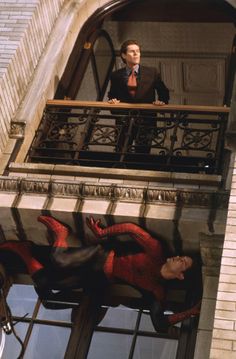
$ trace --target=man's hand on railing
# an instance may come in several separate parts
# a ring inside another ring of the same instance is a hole
[[[153,102],[153,105],[160,106],[166,105],[166,103],[162,101],[157,100]]]
[[[154,101],[153,104],[157,106],[161,106],[166,105],[166,103],[162,101],[158,100]],[[116,104],[120,103],[120,100],[119,100],[115,98],[108,100],[108,103],[111,104]]]
[[[120,100],[119,100],[115,98],[113,99],[108,100],[108,103],[111,104],[116,104],[120,103]]]

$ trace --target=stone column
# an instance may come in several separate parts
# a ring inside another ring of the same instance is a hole
[[[195,350],[194,359],[209,359],[211,344],[215,310],[219,277],[221,259],[223,243],[224,237],[220,235],[209,235],[202,233],[200,235],[200,248],[201,256],[203,264],[202,270],[203,280],[203,296],[198,331],[196,345]]]

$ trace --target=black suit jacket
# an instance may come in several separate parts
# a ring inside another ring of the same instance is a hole
[[[108,98],[111,99],[116,98],[122,102],[137,103],[152,103],[155,99],[155,90],[158,96],[158,100],[168,103],[169,99],[169,91],[162,80],[161,81],[160,75],[155,68],[140,65],[139,69],[139,73],[137,77],[137,89],[135,97],[130,96],[127,85],[127,75],[125,67],[116,71],[112,73],[111,78],[111,85],[110,90],[108,94]]]

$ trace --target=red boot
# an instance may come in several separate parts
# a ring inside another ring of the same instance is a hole
[[[68,246],[68,244],[66,240],[68,236],[70,230],[58,221],[52,217],[48,216],[39,216],[37,220],[44,224],[45,224],[48,229],[53,232],[54,238],[53,248],[54,247],[60,247],[67,248]]]
[[[42,269],[43,269],[43,265],[35,259],[32,255],[30,242],[22,241],[7,241],[5,242],[0,244],[0,251],[7,251],[12,252],[16,254],[22,259],[26,266],[29,274],[32,276],[37,272]]]

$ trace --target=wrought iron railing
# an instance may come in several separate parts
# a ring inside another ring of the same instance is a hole
[[[41,123],[37,131],[27,157],[28,162],[63,164],[86,166],[155,170],[181,172],[221,174],[222,167],[224,147],[224,138],[229,109],[225,107],[189,106],[178,106],[168,105],[159,107],[145,104],[121,104],[113,105],[103,102],[89,102],[52,100],[47,103]]]

